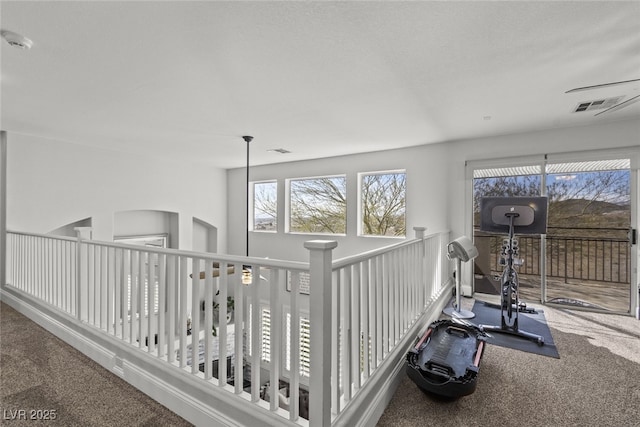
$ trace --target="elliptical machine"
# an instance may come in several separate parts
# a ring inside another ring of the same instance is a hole
[[[525,311],[526,305],[519,300],[518,287],[518,273],[515,267],[522,264],[520,259],[516,258],[519,252],[518,241],[515,237],[515,233],[524,234],[545,234],[547,218],[547,197],[486,197],[481,199],[481,230],[493,232],[508,232],[508,238],[503,240],[500,264],[504,266],[501,278],[501,326],[479,325],[480,331],[490,331],[511,334],[535,341],[539,345],[544,345],[544,337],[520,329],[518,323],[518,312]]]

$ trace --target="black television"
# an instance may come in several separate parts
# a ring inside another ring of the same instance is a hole
[[[546,234],[547,223],[548,197],[535,196],[537,197],[482,197],[480,200],[480,230],[486,232],[509,233],[510,217],[513,216],[514,234]]]

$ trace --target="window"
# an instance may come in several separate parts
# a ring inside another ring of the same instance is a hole
[[[346,234],[346,178],[342,176],[334,176],[332,177],[325,177],[289,180],[290,201],[289,212],[289,232],[315,233]]]
[[[405,207],[406,201],[406,173],[402,171],[393,171],[391,172],[384,172],[360,174],[360,234],[367,236],[405,236],[406,232]]]
[[[299,367],[301,376],[309,377],[310,373],[310,324],[309,319],[301,316],[299,320],[299,352],[300,362]],[[290,313],[286,313],[286,327],[285,350],[285,369],[289,371],[291,370],[290,362],[291,358],[291,349],[290,345],[291,341],[291,317]]]
[[[277,231],[277,181],[269,181],[267,182],[258,182],[253,184],[253,231],[266,231],[273,232]]]
[[[158,312],[159,295],[158,280],[159,275],[158,258],[158,253],[148,253],[141,251],[136,255],[144,257],[144,272],[139,272],[140,277],[134,280],[138,280],[138,286],[144,286],[144,301],[142,301],[145,316],[149,315],[148,293],[149,291],[149,281],[148,272],[150,263],[154,279],[152,286],[154,294],[153,311],[156,315]],[[152,248],[167,248],[168,234],[160,234],[158,235],[130,236],[124,236],[114,237],[114,242],[119,243],[124,243],[149,247]],[[140,313],[136,312],[137,307],[131,307],[132,277],[132,273],[127,273],[127,290],[125,291],[127,296],[127,305],[130,315],[132,309],[140,317]],[[139,268],[136,261],[136,265],[129,267],[133,270]]]
[[[270,310],[265,308],[261,308],[262,323],[261,327],[262,331],[262,335],[261,340],[262,345],[261,360],[268,362],[271,360],[271,339],[270,335],[271,331],[271,323]]]
[[[309,318],[305,316],[300,316],[299,325],[299,339],[300,375],[309,377],[310,369],[310,325]],[[272,353],[271,344],[271,319],[270,310],[265,307],[261,307],[261,323],[260,327],[261,331],[261,347],[260,351],[261,355],[261,360],[265,362],[270,362]],[[291,371],[291,316],[289,312],[285,312],[284,337],[284,367],[287,371]],[[251,303],[249,306],[249,332],[248,336],[250,337],[251,313]],[[248,353],[251,354],[251,339],[246,342]]]

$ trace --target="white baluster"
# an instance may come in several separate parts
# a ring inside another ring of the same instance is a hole
[[[158,357],[164,357],[166,348],[166,316],[167,306],[166,302],[167,290],[167,277],[166,262],[167,254],[158,254],[158,315],[157,319],[158,341]]]
[[[192,303],[191,307],[192,329],[191,341],[192,349],[192,365],[191,370],[192,374],[197,374],[199,371],[199,359],[198,355],[199,351],[200,313],[200,300],[199,296],[200,292],[200,277],[199,272],[201,271],[200,264],[200,259],[196,258],[192,258]]]
[[[205,309],[204,338],[205,353],[204,364],[204,376],[206,380],[210,380],[213,374],[212,369],[212,344],[213,310],[213,296],[214,292],[212,259],[205,259],[205,297],[204,301]]]
[[[188,272],[187,267],[187,258],[184,256],[180,256],[180,268],[179,272],[180,284],[179,313],[180,321],[178,326],[179,336],[179,347],[180,361],[179,366],[182,368],[186,367],[187,357],[187,324],[188,320],[187,295],[188,287],[187,276]]]
[[[260,270],[259,266],[253,265],[248,267],[252,272],[252,279],[249,287],[249,291],[251,307],[251,323],[250,327],[251,333],[251,401],[256,403],[259,399],[261,356],[262,343],[261,342],[261,320],[262,320],[258,286],[260,281]]]
[[[179,301],[178,294],[178,288],[176,284],[178,281],[177,275],[179,270],[178,265],[178,258],[174,255],[167,255],[167,286],[166,293],[168,297],[165,302],[167,313],[167,360],[172,364],[175,360],[175,334],[176,330],[185,328],[183,324],[179,329],[176,323],[176,305]]]
[[[289,355],[290,373],[289,396],[289,403],[290,419],[295,422],[299,416],[299,394],[300,360],[300,273],[297,271],[292,272],[291,285],[289,323],[290,332]]]
[[[369,352],[370,338],[371,334],[369,328],[369,312],[370,308],[369,303],[369,276],[368,261],[364,261],[360,263],[361,279],[361,320],[362,326],[361,330],[362,350],[362,357],[363,361],[362,372],[362,376],[365,381],[369,377],[370,371],[370,350]]]
[[[269,392],[270,398],[270,407],[271,411],[275,411],[279,405],[279,401],[278,397],[282,348],[282,322],[283,314],[280,293],[280,269],[272,269],[270,277],[270,362],[269,366],[270,372],[270,388]]]
[[[219,286],[218,288],[219,292],[218,296],[219,306],[219,314],[218,343],[219,347],[218,352],[219,356],[218,363],[218,385],[223,386],[227,384],[227,339],[228,331],[226,319],[227,315],[228,281],[228,264],[225,262],[219,262],[219,276],[218,280]]]
[[[360,273],[359,264],[350,266],[350,274],[352,278],[351,287],[351,317],[351,328],[352,332],[351,334],[352,374],[353,372],[352,381],[354,389],[354,394],[361,386],[361,342],[362,338],[361,327],[361,317],[360,313],[361,309],[360,288]]]
[[[148,352],[152,354],[155,350],[155,332],[156,330],[155,325],[156,321],[155,304],[156,287],[155,262],[154,260],[155,254],[148,252],[150,253],[146,253],[147,261],[147,278],[146,282],[147,290],[147,303],[148,329],[147,333],[148,339],[147,338]]]
[[[352,386],[351,365],[352,352],[351,341],[352,328],[351,315],[351,281],[350,268],[346,267],[339,270],[342,277],[342,283],[341,290],[343,303],[341,307],[342,311],[341,315],[342,319],[342,381],[344,398],[347,403],[351,398]]]
[[[148,286],[148,279],[145,270],[146,253],[140,250],[138,253],[138,304],[138,345],[140,349],[144,346],[145,330],[145,291]]]
[[[235,393],[239,394],[243,392],[244,374],[244,360],[245,356],[243,342],[243,332],[246,326],[245,317],[244,286],[241,281],[242,273],[242,265],[236,263],[234,273],[232,280],[234,286],[235,308],[235,350],[234,348],[235,360],[234,375]]]
[[[341,377],[340,373],[341,319],[341,297],[340,274],[340,270],[333,270],[332,275],[332,327],[331,346],[332,350],[331,361],[331,371],[332,375],[331,384],[332,389],[331,394],[332,398],[331,403],[332,409],[332,413],[337,415],[340,411],[340,381]]]

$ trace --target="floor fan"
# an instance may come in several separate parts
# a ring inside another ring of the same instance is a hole
[[[452,307],[448,307],[443,310],[444,314],[448,315],[453,318],[468,319],[475,317],[473,312],[461,308],[461,273],[461,266],[462,262],[467,262],[474,259],[478,256],[478,252],[472,241],[467,236],[463,236],[448,244],[447,249],[447,257],[451,260],[455,260],[455,281],[456,301]]]

